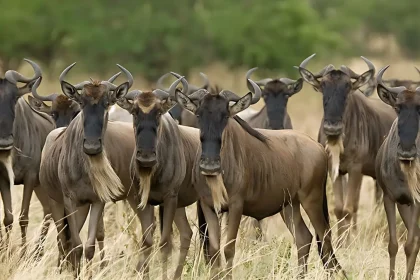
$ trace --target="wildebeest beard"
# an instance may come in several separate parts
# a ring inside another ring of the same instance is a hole
[[[140,201],[139,208],[143,210],[148,203],[151,188],[152,178],[156,170],[156,165],[152,167],[142,167],[138,164],[136,159],[135,169],[139,179],[139,189]]]

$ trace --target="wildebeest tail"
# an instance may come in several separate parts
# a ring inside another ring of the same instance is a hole
[[[196,206],[197,204],[197,212],[199,231],[200,241],[201,241],[203,248],[203,252],[206,262],[210,259],[209,252],[209,237],[207,225],[204,214],[201,207],[200,201],[197,201]]]

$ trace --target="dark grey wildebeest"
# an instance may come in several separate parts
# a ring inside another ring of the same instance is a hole
[[[416,261],[420,246],[420,240],[418,224],[420,213],[419,200],[420,202],[420,165],[418,156],[420,153],[420,139],[418,135],[420,124],[420,87],[414,89],[408,89],[404,86],[396,87],[390,87],[384,84],[382,80],[383,74],[389,65],[379,71],[377,78],[377,92],[382,101],[394,108],[397,113],[398,117],[394,122],[387,137],[383,143],[378,153],[376,161],[376,168],[377,184],[383,189],[384,195],[384,204],[387,216],[389,231],[389,244],[388,248],[390,259],[390,270],[389,279],[395,279],[395,267],[396,257],[398,250],[398,243],[396,229],[396,215],[395,204],[397,203],[399,212],[408,231],[406,243],[404,247],[405,251],[407,264],[406,279],[413,279],[413,274]]]
[[[249,123],[252,127],[257,128],[271,129],[275,130],[282,129],[292,129],[292,123],[289,115],[287,111],[287,107],[288,99],[302,89],[303,83],[303,79],[294,80],[287,78],[274,79],[270,78],[267,78],[256,82],[256,84],[262,87],[262,95],[265,104],[263,108],[255,114],[251,114],[241,118]],[[259,68],[252,68],[247,72],[246,77],[247,81],[251,77],[252,73]],[[253,89],[247,84],[250,90]]]
[[[128,81],[117,86],[107,81],[86,81],[73,86],[65,81],[65,76],[74,64],[64,70],[60,77],[60,81],[63,93],[68,97],[81,105],[81,111],[65,129],[55,130],[48,136],[47,143],[43,152],[40,173],[40,178],[50,197],[50,204],[59,235],[60,258],[65,253],[69,253],[75,273],[79,273],[80,261],[83,251],[82,244],[79,234],[82,219],[87,214],[82,211],[78,212],[78,208],[91,204],[88,234],[88,239],[85,246],[85,256],[89,264],[94,254],[98,223],[101,219],[105,202],[110,201],[117,201],[126,198],[137,215],[141,218],[142,212],[137,207],[140,202],[138,198],[138,186],[134,186],[130,174],[130,167],[131,157],[135,147],[132,125],[124,122],[108,122],[108,109],[127,93],[133,82],[133,78],[130,72],[121,66],[118,67],[128,76]],[[147,220],[148,216],[141,219]]]
[[[228,277],[230,277],[235,253],[235,243],[242,214],[259,220],[278,213],[287,205],[293,205],[293,221],[296,231],[295,235],[298,252],[298,261],[302,268],[302,274],[307,271],[307,262],[312,236],[301,216],[300,205],[302,205],[314,227],[317,236],[319,253],[325,265],[329,268],[341,269],[334,255],[331,239],[326,193],[326,187],[328,160],[326,152],[322,146],[305,134],[290,130],[277,130],[253,129],[243,120],[234,115],[259,101],[262,91],[253,81],[249,80],[254,90],[241,98],[233,92],[225,91],[218,93],[210,93],[205,90],[200,90],[189,96],[177,92],[177,102],[197,116],[199,124],[201,147],[197,153],[194,174],[194,181],[205,180],[209,187],[197,189],[200,198],[200,202],[208,227],[206,235],[208,253],[211,258],[213,276],[219,267],[220,230],[217,212],[228,211],[227,244],[224,251],[227,262]],[[236,102],[231,106],[228,102]]]
[[[185,110],[177,103],[170,111],[169,109],[169,114],[176,120],[177,120],[179,124],[186,126],[194,127],[198,127],[196,117],[187,110]],[[200,89],[209,89],[210,85],[209,79],[204,73],[200,73],[201,78],[204,82],[202,86],[198,86],[190,84],[188,90],[187,95],[188,95]],[[164,81],[167,77],[172,76],[171,73],[167,73],[160,77],[157,82],[156,85],[158,89],[165,89],[167,90],[163,84]]]
[[[167,112],[175,105],[175,93],[178,83],[182,80],[184,93],[188,93],[188,82],[182,77],[171,85],[168,91],[157,89],[151,92],[131,91],[125,98],[118,101],[119,105],[133,115],[133,122],[136,146],[132,159],[131,170],[135,185],[140,185],[141,201],[140,208],[148,204],[155,205],[160,205],[159,212],[160,216],[161,234],[159,246],[162,252],[163,270],[162,278],[167,280],[167,266],[168,258],[171,248],[171,233],[174,220],[180,233],[180,256],[174,278],[179,279],[181,275],[192,237],[192,231],[186,216],[185,208],[198,200],[198,196],[192,183],[192,172],[197,150],[200,144],[198,129],[179,125]],[[153,236],[149,235],[142,247],[143,252],[142,261],[136,270],[141,271],[152,254]],[[142,227],[148,228],[152,226],[153,220],[143,221]],[[149,212],[148,216],[153,216],[153,212]]]
[[[369,69],[360,76],[344,65],[337,69],[332,65],[328,65],[316,75],[306,69],[308,63],[315,53],[302,62],[299,67],[299,71],[304,80],[310,84],[323,95],[323,103],[324,115],[319,132],[318,141],[324,145],[330,154],[330,173],[333,184],[335,201],[335,214],[339,222],[338,227],[339,237],[344,233],[349,237],[347,230],[351,224],[357,222],[356,216],[359,203],[360,191],[363,175],[367,175],[375,179],[375,161],[376,155],[396,116],[394,111],[379,100],[366,97],[373,92],[374,88],[370,87],[363,93],[358,89],[362,86],[371,81],[375,73],[375,68],[372,62],[362,56]],[[348,183],[345,187],[345,176],[348,172]],[[346,196],[343,195],[346,187]]]
[[[30,202],[34,190],[42,205],[44,216],[43,228],[41,234],[41,241],[48,231],[49,221],[46,215],[50,213],[48,202],[48,198],[39,186],[39,180],[38,175],[41,157],[41,152],[48,134],[54,127],[54,122],[48,115],[34,111],[22,96],[30,92],[32,86],[36,80],[42,76],[40,67],[35,63],[27,59],[25,59],[33,68],[35,72],[34,76],[30,78],[25,77],[16,71],[10,70],[5,73],[5,78],[0,80],[0,175],[0,190],[3,202],[4,210],[4,224],[6,228],[7,237],[11,229],[13,223],[11,189],[14,184],[23,184],[24,186],[21,213],[20,211],[19,222],[21,228],[22,244],[26,244],[26,235]],[[23,83],[23,87],[18,87],[17,83]]]

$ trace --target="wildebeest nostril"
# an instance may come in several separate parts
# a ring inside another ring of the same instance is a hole
[[[89,155],[94,155],[98,154],[102,152],[102,143],[101,139],[96,140],[92,140],[84,139],[83,146],[84,152]]]
[[[11,134],[8,136],[0,138],[0,149],[8,149],[12,148],[14,143],[14,139],[12,134]]]

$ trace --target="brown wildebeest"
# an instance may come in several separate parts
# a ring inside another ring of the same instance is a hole
[[[49,223],[47,216],[50,212],[48,202],[48,198],[39,186],[39,180],[38,175],[41,157],[41,152],[48,134],[54,127],[53,120],[47,115],[36,111],[32,109],[22,96],[30,92],[32,86],[36,80],[42,76],[41,68],[35,63],[27,59],[24,60],[33,67],[35,74],[32,78],[28,78],[13,70],[8,70],[5,74],[5,78],[0,80],[0,176],[0,189],[4,210],[4,224],[6,228],[6,232],[8,237],[13,224],[11,187],[16,184],[23,184],[24,186],[21,213],[20,211],[19,222],[21,230],[22,244],[26,244],[26,235],[30,202],[34,190],[42,205],[44,214],[44,218],[40,241],[42,241],[48,231]],[[24,83],[23,87],[17,87],[17,83]]]
[[[150,217],[142,217],[142,211],[136,208],[139,203],[138,196],[138,186],[133,185],[129,169],[131,157],[135,146],[132,126],[128,123],[118,122],[108,122],[108,108],[125,95],[133,83],[133,77],[129,71],[118,65],[127,76],[129,81],[117,86],[107,81],[86,81],[73,86],[65,81],[65,76],[74,64],[64,70],[60,77],[60,81],[63,93],[68,97],[81,105],[81,111],[67,128],[62,129],[61,133],[55,130],[48,137],[46,146],[43,152],[40,173],[40,179],[49,194],[53,217],[59,233],[60,255],[70,252],[71,261],[76,274],[80,271],[80,261],[83,250],[79,233],[81,226],[80,221],[87,215],[83,211],[77,212],[78,208],[87,205],[91,205],[91,210],[88,233],[88,239],[85,246],[85,256],[89,264],[94,254],[98,223],[101,219],[104,206],[106,201],[116,201],[126,198],[137,215],[145,221]]]
[[[407,264],[406,279],[413,279],[413,274],[416,260],[420,247],[418,222],[420,214],[420,208],[418,203],[420,200],[419,184],[420,168],[418,156],[420,152],[420,139],[418,136],[419,127],[420,101],[420,87],[414,90],[403,86],[397,87],[388,87],[382,80],[383,74],[389,65],[379,71],[377,78],[377,92],[382,101],[389,105],[396,110],[398,117],[394,122],[378,153],[376,161],[376,166],[377,184],[383,189],[384,195],[384,204],[387,216],[389,231],[389,244],[388,248],[390,259],[390,270],[389,279],[395,279],[395,267],[396,255],[398,251],[398,243],[396,231],[396,215],[395,204],[397,203],[399,212],[408,231],[407,240],[404,247],[405,251]],[[412,204],[415,200],[418,204]]]
[[[32,93],[33,97],[29,95],[28,100],[29,104],[36,110],[45,113],[49,115],[53,118],[57,128],[69,126],[68,125],[71,121],[80,111],[80,107],[78,103],[70,99],[66,96],[61,94],[53,93],[47,96],[39,95],[37,89],[40,83],[41,78],[38,80],[32,88]],[[110,78],[108,81],[112,83],[121,73],[121,71]],[[52,103],[51,106],[47,105],[44,101]]]
[[[396,116],[394,110],[377,99],[366,98],[375,90],[371,86],[363,93],[358,90],[363,85],[371,81],[374,75],[375,68],[372,62],[362,57],[370,69],[359,76],[346,66],[342,66],[336,70],[332,64],[328,65],[317,74],[312,74],[306,67],[309,61],[316,54],[313,54],[302,62],[299,67],[299,71],[304,80],[310,84],[323,95],[323,102],[324,116],[320,127],[318,139],[330,153],[330,173],[333,184],[335,201],[335,215],[339,221],[338,228],[339,237],[345,233],[349,238],[348,230],[352,222],[356,225],[362,178],[366,175],[375,179],[375,161],[376,155]],[[345,176],[348,172],[348,179],[346,197],[344,195]]]
[[[303,221],[300,211],[300,204],[304,208],[316,231],[319,253],[325,266],[342,270],[334,254],[331,239],[326,193],[328,158],[322,146],[305,134],[290,130],[277,130],[253,129],[243,120],[234,115],[259,101],[262,90],[251,80],[247,80],[252,86],[255,96],[250,92],[242,98],[230,91],[222,91],[218,94],[200,90],[189,96],[177,92],[177,102],[197,116],[199,123],[201,146],[197,153],[194,174],[195,183],[204,179],[209,187],[197,189],[200,198],[200,202],[208,227],[208,253],[211,258],[213,276],[219,266],[220,230],[217,214],[220,211],[228,211],[227,244],[224,249],[230,278],[235,252],[235,243],[242,214],[259,220],[278,213],[287,205],[291,205],[294,213],[292,222],[296,229],[295,238],[298,251],[298,262],[302,268],[302,275],[307,269],[307,259],[312,239],[312,235]],[[228,102],[235,102],[231,107]]]
[[[172,225],[174,220],[180,232],[180,256],[174,278],[179,279],[181,275],[192,237],[192,232],[186,215],[185,208],[198,200],[198,196],[192,183],[192,172],[197,150],[200,146],[198,129],[184,126],[178,126],[176,122],[167,112],[175,105],[175,93],[178,83],[182,80],[184,93],[188,93],[188,82],[182,77],[171,85],[168,92],[158,89],[151,92],[132,91],[118,102],[119,106],[125,109],[132,114],[136,145],[131,162],[131,170],[135,185],[140,185],[141,199],[140,208],[148,204],[155,205],[160,205],[159,212],[160,216],[161,234],[159,246],[162,251],[163,271],[162,278],[167,279],[167,268],[168,256],[172,247],[171,242]],[[142,247],[143,254],[137,270],[141,272],[152,251],[153,236],[149,235]],[[147,228],[153,224],[150,220],[141,225]],[[149,215],[153,216],[153,209],[150,209]]]
[[[187,110],[185,110],[177,103],[170,111],[169,109],[169,114],[176,120],[177,120],[179,124],[186,126],[194,127],[198,127],[197,118]],[[204,82],[203,86],[197,86],[190,84],[188,89],[187,96],[194,92],[200,89],[209,89],[210,84],[208,78],[205,74],[200,72],[200,75]],[[169,76],[171,76],[171,73],[167,73],[160,77],[157,82],[156,85],[158,89],[166,89],[163,84],[163,81]]]

